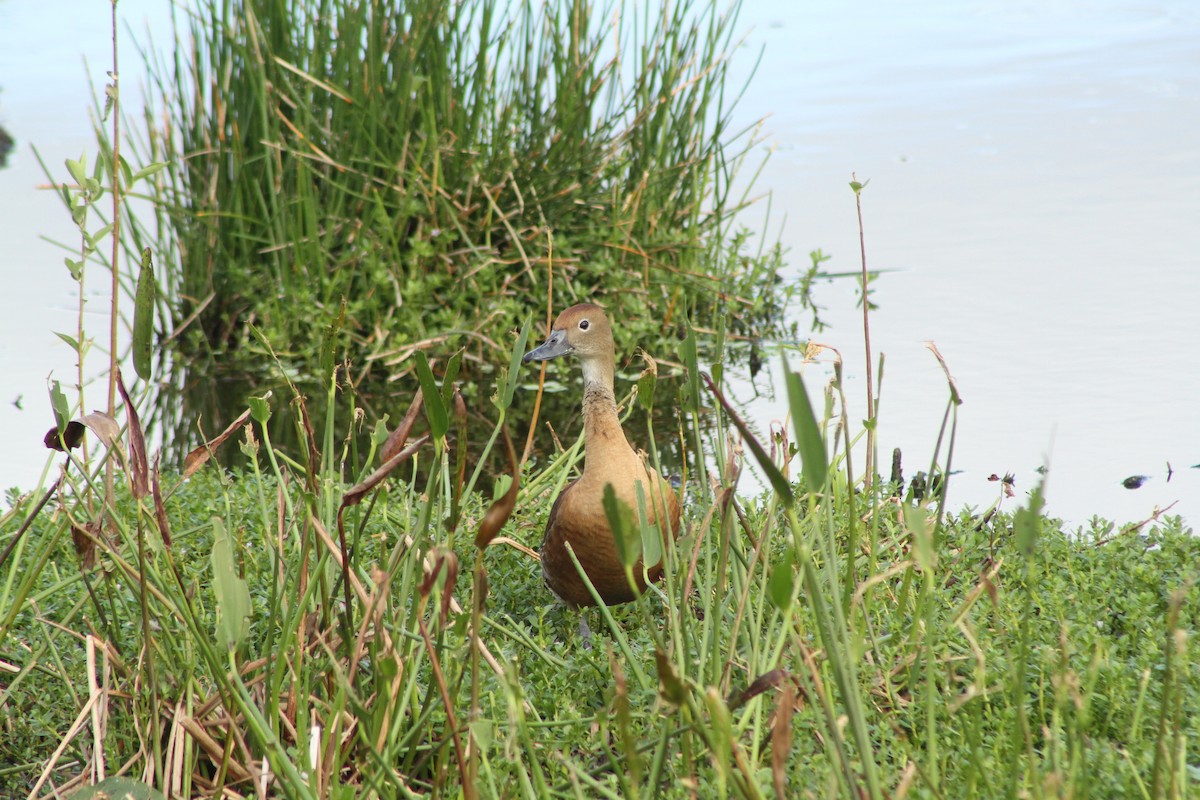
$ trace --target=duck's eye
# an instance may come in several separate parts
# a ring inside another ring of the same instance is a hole
[[[590,324],[588,320],[586,319],[580,321],[578,326],[580,330],[587,330]]]

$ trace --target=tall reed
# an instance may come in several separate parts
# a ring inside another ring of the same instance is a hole
[[[506,358],[496,333],[539,307],[552,280],[558,299],[602,301],[622,323],[623,337],[646,346],[670,341],[686,313],[702,325],[727,314],[739,339],[774,337],[792,329],[781,313],[796,292],[777,277],[783,261],[777,245],[749,251],[734,216],[747,200],[733,181],[751,151],[751,133],[729,127],[739,88],[727,85],[728,60],[734,54],[737,5],[638,2],[450,0],[274,0],[268,3],[201,0],[194,14],[179,21],[173,60],[149,59],[156,94],[139,145],[148,158],[170,164],[151,196],[163,215],[151,232],[171,310],[166,340],[183,402],[164,396],[171,420],[217,425],[235,416],[251,388],[271,379],[272,365],[250,326],[274,345],[290,378],[318,398],[318,345],[336,331],[335,359],[346,359],[360,401],[375,412],[385,407],[397,379],[411,373],[415,351],[465,345],[464,378],[491,374]],[[486,404],[471,382],[463,389],[473,409]]]

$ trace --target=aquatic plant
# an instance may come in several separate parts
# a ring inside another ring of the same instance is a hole
[[[381,413],[423,349],[436,362],[463,346],[466,402],[479,411],[488,395],[474,386],[506,357],[500,334],[548,305],[590,299],[629,321],[624,341],[653,349],[673,340],[686,319],[703,328],[727,323],[733,341],[748,343],[795,333],[782,312],[807,301],[807,294],[781,278],[782,252],[764,236],[753,236],[736,221],[753,181],[738,172],[752,152],[752,130],[730,130],[738,88],[727,85],[727,66],[736,48],[736,3],[617,3],[412,0],[247,3],[204,0],[181,28],[172,60],[148,55],[155,95],[136,146],[142,159],[169,165],[149,194],[160,215],[139,237],[155,249],[167,311],[162,340],[179,394],[165,393],[160,407],[171,422],[188,424],[202,415],[211,428],[235,416],[250,389],[292,381],[317,399],[328,361],[346,363],[345,378],[371,413]]]

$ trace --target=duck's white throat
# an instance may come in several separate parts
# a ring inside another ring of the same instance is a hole
[[[613,377],[610,371],[605,369],[600,359],[586,359],[581,362],[585,391],[603,390],[610,396],[613,392]]]

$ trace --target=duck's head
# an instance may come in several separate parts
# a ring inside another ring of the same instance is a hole
[[[585,363],[594,360],[613,357],[614,345],[611,326],[602,308],[596,304],[584,303],[565,309],[554,322],[551,333],[544,343],[523,356],[523,362],[543,361],[571,354]]]

